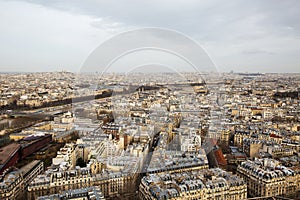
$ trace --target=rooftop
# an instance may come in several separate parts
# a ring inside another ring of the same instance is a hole
[[[20,145],[15,143],[11,143],[13,144],[10,144],[6,146],[1,148],[0,151],[0,165],[4,165],[7,161],[20,147]]]

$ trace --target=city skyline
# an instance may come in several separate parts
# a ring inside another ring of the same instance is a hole
[[[0,199],[7,200],[168,200],[283,200],[300,199],[300,56],[300,0],[295,0],[228,0],[155,0],[151,1],[131,0],[122,1],[112,0],[0,0]]]

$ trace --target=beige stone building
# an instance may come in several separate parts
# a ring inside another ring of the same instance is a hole
[[[139,195],[140,199],[145,200],[164,199],[181,200],[197,200],[195,199],[204,200],[239,200],[247,198],[247,187],[244,181],[236,176],[229,173],[218,168],[214,168],[212,169],[197,170],[193,171],[176,173],[165,172],[167,173],[154,174],[150,174],[142,179],[139,189]]]
[[[263,196],[269,197],[287,195],[291,195],[299,191],[300,187],[300,176],[299,171],[295,171],[284,166],[280,165],[278,161],[272,159],[268,159],[258,159],[254,161],[248,161],[244,162],[238,167],[237,172],[238,176],[242,178],[246,181],[248,188],[248,192],[249,196],[254,197],[265,197]]]
[[[9,170],[0,177],[0,199],[7,200],[12,200],[19,199],[26,195],[26,189],[28,185],[37,175],[42,173],[44,170],[43,162],[36,160],[35,160],[18,170],[16,169],[11,169]]]
[[[41,175],[34,180],[28,187],[28,199],[36,199],[37,197],[54,194],[61,193],[67,190],[72,190],[94,186],[98,186],[102,192],[105,197],[113,198],[120,194],[128,193],[136,191],[135,185],[137,178],[139,174],[109,173],[104,171],[100,174],[93,174],[88,170],[82,169],[73,170],[69,171],[52,173],[50,176],[45,175]]]

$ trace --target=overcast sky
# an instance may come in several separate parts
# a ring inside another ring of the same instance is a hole
[[[116,34],[129,30],[146,27],[158,27],[176,30],[196,40],[206,51],[221,71],[258,72],[300,72],[300,1],[296,0],[174,0],[108,0],[104,1],[100,0],[30,0],[24,1],[0,0],[0,71],[50,71],[61,70],[78,71],[91,52],[104,41]]]

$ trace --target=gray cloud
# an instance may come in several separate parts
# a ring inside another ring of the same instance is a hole
[[[264,50],[256,49],[258,50],[246,50],[241,53],[252,55],[263,54],[268,54],[272,55],[276,53]]]
[[[59,40],[45,35],[40,38],[42,46],[37,44],[33,46],[48,53],[57,62],[45,60],[35,64],[42,64],[47,62],[54,66],[58,64],[80,66],[86,56],[102,41],[114,34],[137,27],[160,27],[174,29],[190,36],[198,41],[208,52],[221,69],[225,71],[235,70],[242,71],[247,67],[251,71],[265,70],[299,72],[299,68],[300,37],[300,1],[294,0],[267,0],[263,1],[259,0],[246,1],[240,0],[223,1],[219,0],[205,0],[201,1],[193,0],[186,1],[174,0],[158,0],[150,1],[130,0],[122,1],[112,0],[108,1],[100,0],[55,0],[51,1],[36,0],[16,1],[13,5],[25,6],[27,10],[32,10],[38,16],[48,12],[46,18],[51,20],[43,22],[54,31],[61,32],[61,26],[72,26],[77,32],[64,33],[63,37],[72,37],[67,39],[68,43],[74,43],[80,51],[72,49],[71,54],[78,58],[74,60],[69,56],[62,58],[55,54],[61,51],[53,51],[55,43],[64,50],[64,47],[58,41],[51,43],[52,40]],[[4,16],[4,21],[11,21],[12,25],[19,16],[12,13]],[[54,15],[64,16],[62,21],[57,21],[58,25],[52,24]],[[29,31],[24,31],[29,35],[28,43],[34,43],[34,34]],[[28,20],[23,25],[24,29],[32,26],[28,23],[36,23]],[[82,20],[76,27],[75,20],[84,18],[88,20]],[[40,32],[42,21],[34,31]],[[33,48],[28,44],[29,51],[34,52]],[[21,36],[13,32],[17,40]],[[30,60],[26,60],[26,65],[30,66]],[[51,49],[47,48],[48,43],[52,44]],[[14,66],[13,60],[7,64]],[[22,46],[27,48],[27,43]],[[3,1],[8,5],[9,1]],[[22,32],[22,27],[18,31]]]

